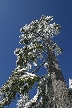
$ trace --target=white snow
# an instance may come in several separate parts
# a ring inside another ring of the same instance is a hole
[[[34,79],[34,77],[38,77],[36,75],[28,72],[24,72],[26,73],[19,78],[23,79],[24,78],[28,79],[30,77],[32,79]]]
[[[69,88],[72,88],[72,79],[69,78]]]

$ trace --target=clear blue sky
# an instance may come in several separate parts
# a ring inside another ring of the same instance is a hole
[[[25,24],[29,24],[32,20],[41,19],[39,18],[43,15],[47,15],[50,16],[50,15],[54,16],[55,20],[54,21],[62,26],[62,28],[61,32],[57,37],[56,35],[54,39],[60,47],[64,49],[63,52],[63,54],[59,56],[59,64],[61,68],[63,74],[65,78],[65,79],[68,86],[68,79],[71,78],[72,78],[72,0],[0,0],[0,87],[6,82],[14,69],[15,67],[16,69],[16,59],[17,61],[15,54],[14,56],[14,51],[16,48],[20,48],[22,47],[19,43],[20,28],[24,26]],[[16,101],[12,103],[11,102],[10,108],[16,108]],[[32,95],[35,94],[33,90]],[[6,107],[4,108],[8,108],[10,107]]]

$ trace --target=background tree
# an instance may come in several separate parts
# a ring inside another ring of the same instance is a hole
[[[63,76],[60,68],[57,61],[58,60],[56,56],[60,54],[62,54],[62,50],[53,40],[49,40],[55,36],[53,35],[58,35],[59,31],[60,31],[61,27],[60,25],[55,23],[55,22],[51,24],[49,23],[53,20],[53,16],[47,16],[41,15],[43,16],[39,19],[41,20],[32,21],[31,24],[27,25],[27,24],[22,28],[20,29],[21,35],[18,37],[21,38],[21,39],[19,43],[23,45],[23,48],[17,48],[14,52],[14,53],[17,57],[18,60],[16,62],[17,68],[14,69],[12,74],[8,81],[2,86],[0,90],[1,92],[1,100],[0,104],[2,108],[6,105],[8,105],[10,104],[12,100],[16,99],[16,93],[19,93],[21,97],[21,98],[18,102],[18,108],[27,107],[25,108],[31,107],[32,108],[33,106],[38,108],[39,107],[46,108],[44,107],[49,108],[47,107],[53,108],[57,107],[58,108],[71,108],[70,100],[69,95],[68,96],[69,91],[66,85],[66,83]],[[33,86],[36,81],[38,82],[38,86],[37,93],[34,97],[34,98],[30,100],[29,97],[29,91]],[[43,77],[40,77],[36,72],[44,65],[47,69],[47,75]],[[42,60],[42,64],[39,64],[39,60],[38,59]],[[38,67],[34,69],[33,66],[34,66]]]

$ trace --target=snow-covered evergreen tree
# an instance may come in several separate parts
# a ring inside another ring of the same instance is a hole
[[[18,37],[21,38],[20,42],[18,42],[24,46],[20,49],[21,48],[16,48],[16,49],[14,52],[14,53],[17,57],[17,61],[16,62],[17,68],[14,69],[8,81],[1,87],[0,92],[1,98],[0,103],[0,107],[2,108],[6,105],[8,105],[10,104],[12,100],[16,99],[16,93],[19,93],[20,95],[20,100],[18,100],[17,107],[18,108],[71,108],[69,99],[68,94],[68,89],[66,86],[66,84],[60,68],[58,64],[58,62],[57,55],[62,54],[62,48],[61,48],[52,40],[50,39],[54,37],[54,35],[58,35],[58,33],[60,33],[61,26],[60,25],[55,23],[56,22],[52,23],[50,22],[53,20],[53,16],[48,16],[42,15],[42,17],[38,20],[32,21],[28,26],[27,24],[23,27],[20,29],[21,35]],[[29,90],[31,90],[35,82],[39,82],[37,84],[37,94],[30,100],[29,94]],[[41,77],[38,75],[38,71],[43,65],[46,69],[47,67],[47,74],[42,77]],[[39,64],[39,60],[43,61],[41,62],[43,63]],[[36,67],[34,70],[34,66]]]

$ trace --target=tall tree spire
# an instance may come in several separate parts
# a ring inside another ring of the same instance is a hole
[[[41,107],[44,108],[70,108],[72,107],[70,104],[70,99],[68,95],[69,91],[66,85],[66,83],[61,71],[61,70],[58,64],[56,56],[60,54],[62,54],[62,49],[52,40],[50,39],[54,37],[54,35],[58,35],[58,33],[60,33],[61,26],[60,25],[55,23],[55,22],[52,24],[49,23],[53,20],[53,16],[49,16],[41,15],[43,16],[39,19],[41,20],[32,21],[28,26],[27,24],[23,27],[20,29],[21,35],[18,37],[21,38],[21,39],[19,43],[23,45],[23,48],[16,48],[16,51],[15,49],[14,53],[17,57],[16,66],[18,67],[14,69],[12,74],[7,82],[2,86],[0,90],[1,92],[1,96],[0,107],[2,108],[6,105],[8,105],[10,104],[12,100],[16,99],[16,93],[22,94],[21,101],[19,101],[18,108],[23,107],[30,108],[34,105],[36,105],[37,108]],[[33,86],[35,82],[39,82],[37,92],[33,99],[29,100],[28,99],[28,93],[29,91]],[[44,65],[45,68],[47,68],[47,75],[42,78],[37,74],[34,73],[39,71],[38,70]],[[42,63],[43,64],[39,64],[38,59],[43,60]],[[27,99],[25,102],[24,98],[25,100],[24,96],[27,97]],[[36,67],[34,71],[33,66],[35,66]],[[21,104],[23,103],[24,105]]]

